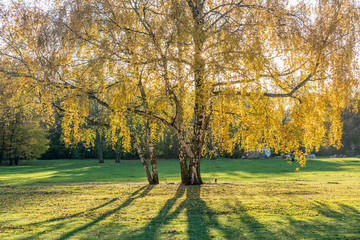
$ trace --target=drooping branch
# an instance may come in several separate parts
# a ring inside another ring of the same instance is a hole
[[[95,96],[95,94],[91,92],[87,92],[88,98],[95,101],[96,102],[100,105],[106,108],[112,112],[114,112],[114,109],[106,102],[102,100]]]
[[[143,116],[148,117],[155,120],[159,121],[165,125],[174,129],[176,127],[171,123],[169,122],[165,119],[147,111],[143,111],[136,108],[127,107],[126,110],[129,113],[134,113]],[[95,101],[99,104],[113,112],[114,112],[114,109],[106,102],[102,100],[101,100],[92,93],[88,93],[89,98]]]
[[[301,101],[293,95],[301,88],[306,85],[307,82],[311,81],[312,74],[310,73],[306,78],[297,85],[290,91],[287,93],[277,93],[265,92],[263,95],[263,96],[273,98],[286,98],[288,97],[298,99],[301,103]],[[221,90],[211,92],[215,95],[218,95],[224,92]],[[229,83],[223,82],[225,83],[220,83],[214,84],[214,88],[216,86],[222,86],[227,84]],[[233,81],[229,84],[242,83],[239,81]],[[239,95],[243,95],[245,94],[239,91],[237,92],[235,92]],[[250,95],[250,93],[246,92],[245,95]]]
[[[264,96],[269,97],[289,97],[294,98],[294,93],[295,93],[301,88],[308,82],[311,80],[312,74],[310,73],[306,78],[293,88],[290,92],[286,93],[270,93],[268,92],[264,93]]]

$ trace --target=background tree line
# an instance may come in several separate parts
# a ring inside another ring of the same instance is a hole
[[[0,164],[6,164],[15,165],[19,164],[19,160],[40,159],[48,160],[49,159],[99,159],[99,148],[96,142],[94,146],[85,147],[83,143],[79,143],[75,145],[67,146],[63,140],[62,131],[60,121],[57,117],[54,125],[49,129],[42,127],[39,119],[34,116],[23,118],[21,113],[16,114],[15,119],[9,122],[10,116],[3,112],[0,123],[1,140],[0,138]],[[338,149],[331,147],[322,147],[316,154],[322,156],[328,156],[336,154],[341,155],[354,156],[360,154],[360,112],[355,113],[351,111],[345,111],[342,115],[343,126],[342,143],[343,146]],[[121,148],[121,145],[117,145],[117,148],[113,146],[109,140],[103,139],[103,159],[136,160],[140,159],[134,148],[129,152]],[[161,159],[175,159],[179,156],[175,138],[170,132],[162,137],[163,140],[157,144],[157,156]],[[233,158],[241,158],[244,154],[244,150],[236,148],[232,152],[223,154],[222,157]],[[148,156],[148,151],[144,153]]]
[[[49,141],[49,148],[46,153],[42,155],[41,159],[99,159],[99,149],[98,142],[95,142],[94,146],[90,146],[86,147],[83,143],[79,143],[75,145],[66,146],[62,138],[62,132],[61,125],[58,119],[55,125],[49,129],[48,135]],[[102,145],[103,157],[105,159],[115,159],[117,158],[127,160],[139,159],[138,154],[134,148],[129,152],[122,148],[121,144],[113,145],[110,139],[102,139],[103,143]],[[176,140],[172,134],[168,133],[164,133],[163,139],[157,146],[157,157],[164,159],[176,159],[178,156],[178,151],[176,143]],[[145,153],[147,156],[148,154],[146,151]]]

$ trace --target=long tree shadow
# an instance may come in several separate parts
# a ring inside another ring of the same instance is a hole
[[[227,209],[228,209],[233,212],[235,216],[234,220],[240,223],[233,231],[237,234],[231,238],[235,238],[234,237],[238,238],[239,235],[244,235],[248,239],[278,239],[278,237],[272,232],[263,224],[258,221],[255,217],[248,213],[247,207],[242,203],[236,200],[235,204],[227,204]]]
[[[187,199],[183,202],[186,207],[186,213],[188,221],[188,235],[190,239],[203,239],[205,240],[213,238],[210,232],[210,229],[216,229],[221,232],[225,239],[230,239],[234,238],[232,233],[234,229],[229,226],[227,228],[219,223],[218,219],[215,212],[207,206],[206,202],[201,198],[201,186],[190,186],[187,190]]]
[[[296,219],[292,217],[288,217],[287,219],[290,224],[288,229],[282,231],[282,234],[291,238],[295,238],[301,235],[303,238],[322,239],[360,239],[360,211],[353,207],[345,204],[329,204],[325,202],[315,201],[312,208],[317,211],[321,218],[313,218],[309,220]]]
[[[187,218],[187,234],[190,239],[200,239],[204,240],[213,239],[214,237],[210,230],[218,231],[224,239],[231,239],[238,238],[242,232],[235,226],[231,226],[231,224],[225,224],[220,223],[217,214],[225,214],[222,212],[217,212],[211,209],[201,197],[201,186],[186,186],[180,185],[177,190],[173,198],[169,199],[161,209],[156,217],[142,229],[139,234],[134,235],[129,239],[158,239],[160,234],[164,234],[160,232],[160,229],[163,225],[170,224],[171,220],[176,219],[183,210]],[[249,231],[262,229],[264,233],[256,236],[262,239],[267,239],[271,238],[271,233],[263,225],[256,221],[256,219],[247,214],[244,207],[237,204],[231,207],[236,214],[235,217],[241,220],[242,224],[247,226],[245,231]],[[175,210],[171,212],[171,210],[179,198],[181,198],[185,193],[186,190],[186,199],[181,202]],[[179,234],[178,230],[174,229],[164,233],[167,234]]]
[[[171,208],[175,205],[176,201],[184,195],[186,188],[185,186],[181,185],[179,185],[173,198],[169,199],[161,209],[157,216],[153,218],[151,222],[144,227],[142,232],[139,234],[132,237],[131,239],[157,239],[157,235],[162,224],[168,223],[169,221],[177,216],[183,208],[183,207],[179,206],[175,211],[170,213]]]
[[[71,215],[69,215],[62,217],[54,218],[47,221],[48,223],[63,220],[77,217],[85,213],[87,213],[92,212],[108,205],[120,199],[116,198],[114,198],[109,201],[96,207],[90,209],[86,211],[79,212]]]
[[[121,209],[126,207],[130,205],[134,200],[145,197],[150,191],[154,186],[153,185],[150,185],[142,187],[133,193],[127,200],[117,207],[103,214],[99,217],[91,222],[83,226],[73,230],[63,235],[59,238],[57,239],[61,240],[64,240],[72,236],[81,231],[85,230],[103,220],[113,214],[117,212]]]
[[[144,186],[140,188],[131,194],[127,200],[117,207],[103,214],[99,217],[91,222],[69,232],[63,235],[59,239],[66,239],[72,236],[81,231],[85,230],[103,220],[109,216],[117,212],[121,209],[126,207],[131,204],[134,200],[145,197],[148,193],[154,186],[150,185],[148,186]],[[85,211],[80,212],[70,215],[62,217],[52,218],[52,219],[40,222],[28,224],[30,226],[39,226],[50,223],[59,222],[55,225],[53,225],[49,231],[54,231],[58,230],[64,227],[68,223],[63,221],[64,220],[75,218],[87,213],[93,212],[97,210],[113,203],[120,199],[114,198],[109,201],[100,205]],[[41,236],[47,233],[48,231],[45,231],[35,235],[22,239],[37,239]]]
[[[78,217],[82,215],[83,214],[92,212],[104,207],[120,199],[116,198],[114,198],[109,201],[102,204],[93,208],[73,214],[64,216],[62,217],[53,218],[49,220],[39,222],[31,223],[23,225],[24,226],[39,226],[43,224],[55,222],[69,219]],[[32,239],[33,237],[34,236],[27,238],[24,239]],[[141,189],[137,190],[138,191]]]
[[[81,216],[83,214],[92,212],[104,207],[118,200],[118,198],[113,198],[113,199],[98,206],[87,210],[85,211],[79,212],[74,214],[68,215],[61,217],[53,218],[49,220],[33,223],[31,223],[23,225],[24,226],[42,226],[40,225],[51,223],[74,218]],[[67,223],[64,222],[60,222],[55,226],[57,227],[53,227],[52,231],[60,229],[60,228]],[[47,232],[44,232],[40,233],[35,236],[33,236],[25,238],[23,239],[36,239],[40,236],[46,233]],[[138,191],[141,189],[137,190]]]
[[[145,197],[148,193],[154,186],[149,184],[148,186],[144,186],[140,188],[131,194],[127,200],[117,207],[103,214],[99,217],[91,222],[83,226],[73,230],[63,235],[59,239],[66,239],[74,235],[78,232],[85,230],[90,227],[103,220],[109,216],[115,213],[121,209],[126,207],[132,203],[136,199]],[[28,224],[28,225],[37,226],[48,223],[59,222],[49,230],[54,231],[61,229],[68,223],[63,221],[68,219],[75,218],[83,214],[92,212],[111,204],[120,199],[114,198],[109,201],[96,207],[90,209],[85,211],[62,217],[52,218],[52,219],[40,222]],[[22,239],[37,239],[41,236],[47,233],[49,231],[45,231],[35,235]]]

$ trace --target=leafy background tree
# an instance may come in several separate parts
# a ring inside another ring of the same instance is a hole
[[[342,138],[342,146],[338,148],[332,147],[322,147],[318,153],[319,155],[330,156],[338,155],[353,156],[360,154],[360,113],[356,109],[343,111],[342,116],[343,127]]]
[[[37,159],[48,150],[49,143],[46,126],[42,122],[41,115],[35,111],[33,102],[31,101],[31,97],[24,94],[24,91],[12,82],[10,78],[0,78],[0,164],[6,161],[11,165],[19,165],[19,160],[26,159]]]

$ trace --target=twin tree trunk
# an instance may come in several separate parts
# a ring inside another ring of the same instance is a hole
[[[179,154],[179,158],[181,174],[181,181],[183,184],[190,185],[199,185],[203,183],[200,172],[201,150],[202,145],[201,144],[197,145],[197,149],[194,149],[190,150],[185,144],[182,139],[179,142],[179,138],[178,137]],[[194,148],[194,144],[193,142],[193,146]]]
[[[204,139],[207,128],[210,113],[207,114],[210,106],[209,97],[205,88],[204,76],[205,72],[205,61],[202,56],[204,44],[206,40],[206,35],[204,29],[204,17],[203,10],[204,2],[198,1],[188,0],[188,4],[192,12],[192,16],[194,23],[193,39],[194,43],[194,50],[193,73],[195,88],[194,118],[195,118],[193,130],[193,138],[191,143],[187,143],[183,129],[184,129],[183,116],[183,107],[181,103],[176,104],[176,115],[173,125],[178,142],[180,167],[181,173],[181,183],[188,185],[198,185],[203,183],[200,171],[201,155],[201,151],[204,144]]]

